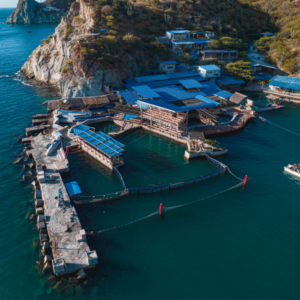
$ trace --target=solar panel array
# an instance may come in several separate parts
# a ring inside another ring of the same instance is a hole
[[[124,151],[125,150],[120,147],[124,147],[124,145],[111,137],[102,132],[99,132],[95,133],[90,130],[86,130],[78,134],[78,136],[82,138],[82,139],[110,157],[117,155]]]

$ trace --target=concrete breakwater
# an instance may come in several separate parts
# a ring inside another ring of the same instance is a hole
[[[37,181],[34,182],[35,194],[35,201],[37,220],[37,225],[40,235],[40,242],[45,256],[44,261],[44,270],[52,269],[57,276],[71,274],[77,272],[77,280],[86,276],[83,270],[93,268],[98,264],[96,251],[91,251],[87,243],[85,231],[82,227],[75,208],[71,204],[68,193],[62,180],[61,173],[69,172],[69,163],[64,151],[64,148],[68,147],[73,148],[78,147],[77,141],[68,137],[67,128],[54,124],[48,126],[49,132],[45,133],[40,133],[34,137],[24,139],[24,142],[31,143],[33,149],[27,150],[26,154],[30,157],[32,156],[36,163]],[[50,156],[46,156],[46,152],[53,139],[59,133],[64,137],[59,146]],[[46,255],[47,248],[51,250],[50,255]]]

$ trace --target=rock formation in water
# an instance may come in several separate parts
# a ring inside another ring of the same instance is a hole
[[[18,4],[16,8],[11,15],[7,20],[7,24],[30,24],[53,23],[60,23],[61,17],[65,15],[69,8],[71,4],[74,0],[65,0],[61,1],[53,0],[48,0],[41,4],[34,0],[19,0]]]
[[[57,85],[60,91],[62,97],[82,97],[100,95],[104,94],[103,89],[103,85],[109,84],[116,88],[122,87],[122,79],[142,74],[141,69],[147,68],[153,59],[153,51],[150,56],[144,49],[137,50],[135,44],[129,45],[120,34],[116,35],[101,35],[105,28],[99,21],[95,27],[95,12],[94,7],[83,1],[78,0],[72,4],[66,17],[62,18],[61,22],[56,29],[54,34],[47,39],[36,49],[32,53],[22,68],[24,74],[29,78],[33,78],[41,82]]]

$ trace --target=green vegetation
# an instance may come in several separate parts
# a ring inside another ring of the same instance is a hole
[[[66,41],[68,40],[69,36],[73,33],[74,29],[72,26],[68,25],[67,25],[65,29],[65,34],[63,40]]]
[[[214,48],[227,49],[231,49],[242,50],[246,50],[247,48],[246,44],[240,39],[227,36],[222,36],[224,37],[221,37],[217,40],[213,40],[213,41],[209,43],[209,46]]]
[[[252,69],[250,67],[251,63],[246,61],[241,60],[237,60],[239,61],[228,63],[225,67],[226,74],[231,75],[234,77],[245,80],[254,80],[253,73]]]
[[[47,39],[42,40],[41,42],[42,46],[44,44],[48,44],[49,43],[51,38],[52,38],[52,35],[49,35]]]
[[[83,18],[78,17],[80,16],[76,16],[72,18],[74,19],[73,20],[76,22],[83,23],[84,24],[85,23],[85,19]]]

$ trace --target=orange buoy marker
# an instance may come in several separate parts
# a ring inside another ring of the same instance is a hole
[[[246,175],[244,181],[244,186],[246,186],[248,177],[248,175]]]
[[[163,206],[163,205],[164,204],[160,203],[159,211],[159,215],[162,216]]]

